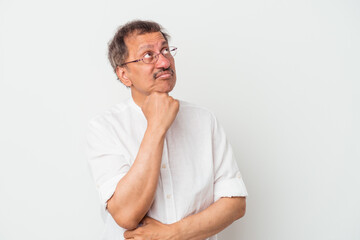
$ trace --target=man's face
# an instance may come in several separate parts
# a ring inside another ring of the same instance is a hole
[[[160,53],[156,62],[147,64],[142,61],[134,63],[127,64],[127,67],[123,67],[123,72],[122,77],[119,76],[122,81],[125,76],[130,84],[130,85],[133,96],[138,95],[146,96],[153,92],[159,92],[168,93],[174,88],[176,81],[176,77],[175,66],[173,57],[167,58]],[[169,47],[167,42],[161,33],[162,32],[154,32],[140,35],[134,34],[124,39],[128,50],[129,55],[125,62],[140,59],[150,52],[158,54],[165,48]]]

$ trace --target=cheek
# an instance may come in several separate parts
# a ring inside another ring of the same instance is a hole
[[[174,58],[172,59],[171,59],[170,63],[172,68],[173,68],[174,71],[175,69],[175,62]]]
[[[151,76],[153,75],[154,67],[153,68],[152,64],[148,64],[144,66],[141,70],[139,74],[143,75],[141,76],[148,78],[146,77]]]
[[[141,81],[143,82],[144,80],[147,81],[150,79],[152,79],[153,74],[152,73],[153,70],[151,66],[145,68],[145,67],[141,69],[134,69],[131,74],[131,78],[132,77],[134,81],[139,82],[137,81]]]

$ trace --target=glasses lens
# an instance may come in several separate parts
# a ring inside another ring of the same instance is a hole
[[[152,58],[143,58],[143,62],[149,64],[149,63],[153,63],[156,59],[155,57],[150,57]]]
[[[144,63],[148,64],[155,63],[158,59],[160,54],[167,58],[170,58],[176,55],[177,51],[177,47],[169,47],[166,52],[155,54],[154,53],[150,55],[147,54],[147,56],[141,59]]]
[[[173,56],[175,56],[177,52],[177,47],[170,47],[170,54]]]
[[[142,59],[144,63],[152,63],[156,61],[157,57],[154,53],[147,53],[143,59]]]

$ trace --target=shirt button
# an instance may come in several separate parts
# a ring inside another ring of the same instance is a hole
[[[242,177],[240,172],[237,172],[236,177],[237,175],[237,178],[241,179]]]
[[[162,164],[162,168],[165,169],[166,168],[166,164]]]
[[[171,194],[169,194],[166,196],[168,200],[169,199],[171,198]]]

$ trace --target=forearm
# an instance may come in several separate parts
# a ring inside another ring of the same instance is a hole
[[[246,203],[246,199],[243,197],[235,197],[231,198],[221,198],[206,209],[201,212],[183,219],[170,226],[178,232],[178,240],[200,240],[205,239],[216,234],[224,229],[236,220],[242,217],[245,213]]]
[[[122,227],[129,229],[135,228],[149,209],[153,201],[158,181],[163,149],[165,135],[165,131],[159,131],[156,129],[148,128],[145,133],[135,160],[129,171],[118,183],[114,194],[108,202],[108,209],[117,223]]]

